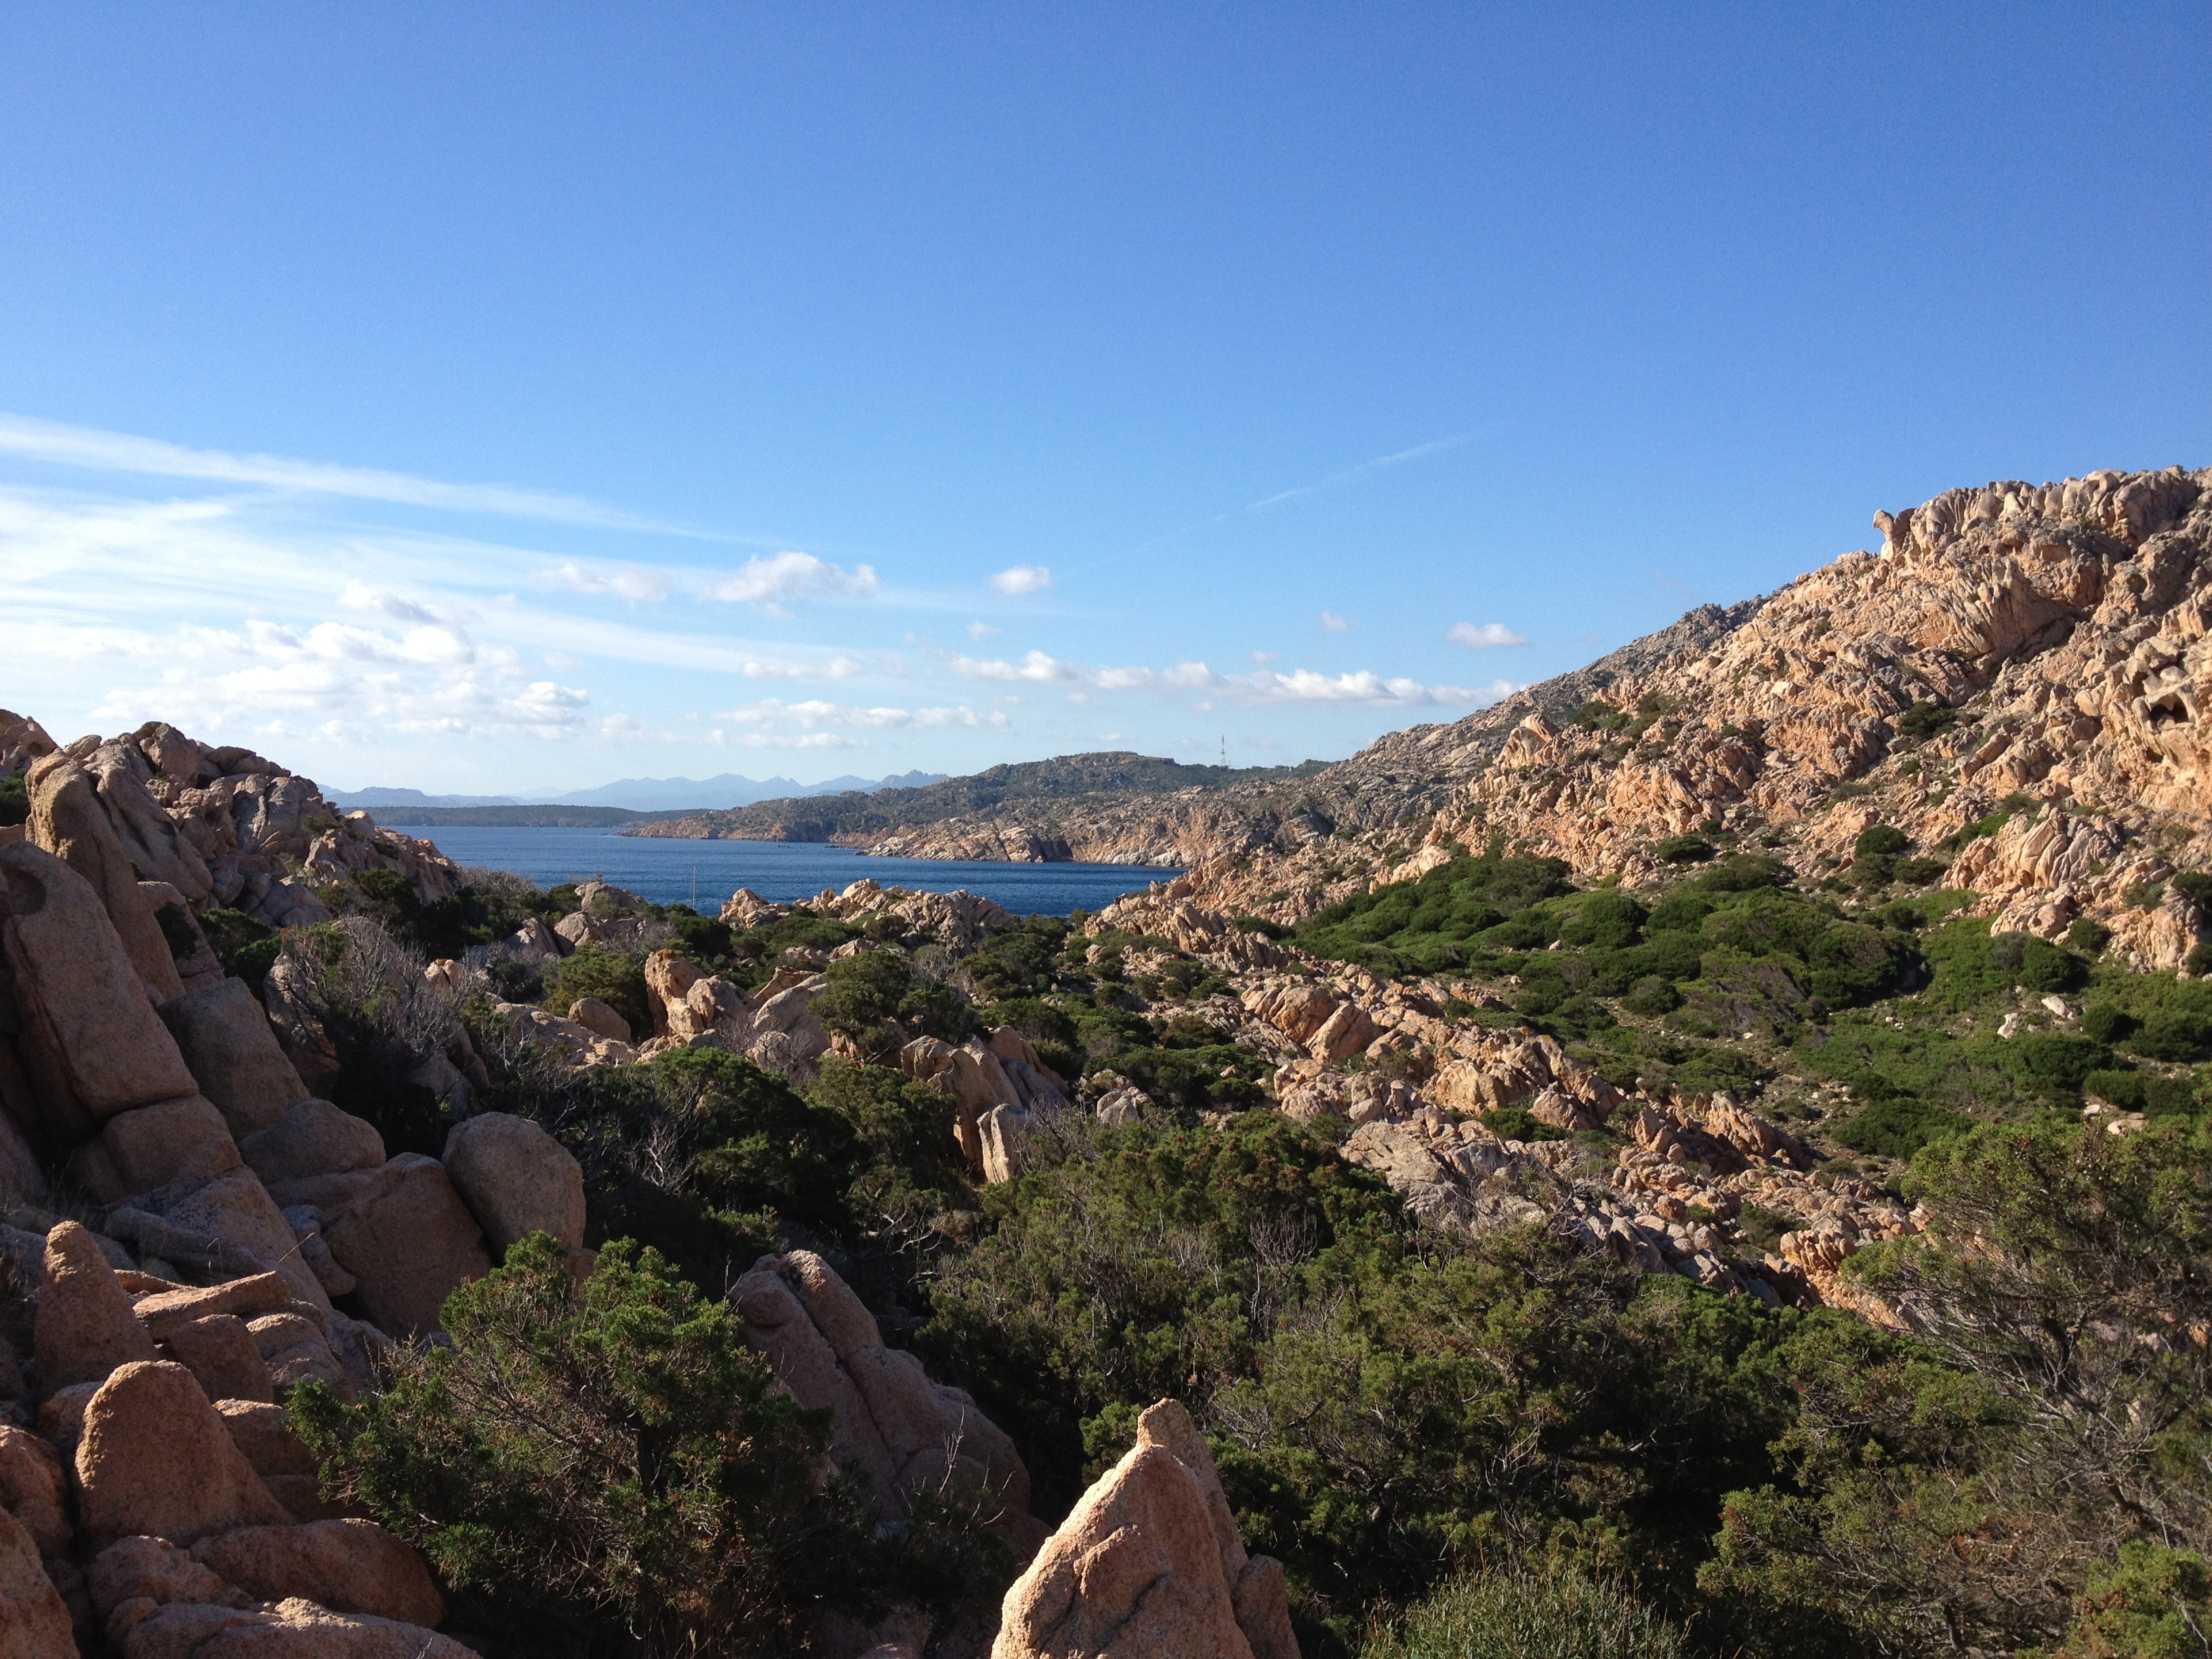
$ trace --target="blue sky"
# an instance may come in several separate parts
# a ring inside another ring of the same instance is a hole
[[[262,750],[330,783],[494,792],[578,787],[627,775],[948,771],[1100,746],[1249,763],[1344,756],[1385,730],[1458,714],[1713,601],[1746,597],[1870,539],[1868,516],[1962,483],[2212,461],[2211,11],[2200,5],[2065,7],[104,6],[0,11],[0,701],[69,737],[156,718]]]

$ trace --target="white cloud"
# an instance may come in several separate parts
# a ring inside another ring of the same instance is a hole
[[[619,567],[610,574],[594,571],[574,560],[535,574],[533,580],[538,586],[561,588],[584,594],[609,594],[635,602],[659,602],[667,598],[671,584],[665,572],[638,566]]]
[[[1460,621],[1447,629],[1445,637],[1451,642],[1472,649],[1522,646],[1528,643],[1528,639],[1501,623],[1491,623],[1479,625]]]
[[[860,563],[850,572],[805,552],[785,550],[767,557],[754,556],[737,572],[700,590],[702,598],[753,605],[770,616],[787,617],[785,602],[808,599],[869,598],[878,590],[878,580],[872,566]]]
[[[1353,623],[1340,614],[1324,610],[1320,614],[1321,625],[1325,631],[1333,632],[1348,631],[1354,626]]]
[[[924,708],[912,710],[894,707],[861,707],[836,704],[821,699],[792,702],[771,697],[717,714],[712,717],[745,726],[790,722],[810,729],[832,726],[876,729],[931,729],[954,726],[1006,728],[1010,721],[1003,712],[980,713],[968,706]]]
[[[863,665],[848,657],[837,656],[821,665],[775,660],[745,659],[739,671],[747,678],[801,680],[849,678],[864,673]]]
[[[348,582],[342,596],[342,603],[349,608],[374,611],[397,620],[433,623],[439,620],[434,613],[422,605],[356,580]]]
[[[1001,635],[1004,630],[978,619],[970,622],[967,626],[966,631],[971,641],[979,641],[986,638]]]
[[[1279,659],[1279,653],[1261,650],[1255,650],[1250,654],[1252,662],[1263,665],[1271,664]]]
[[[1248,510],[1263,509],[1291,501],[1306,498],[1341,484],[1359,480],[1389,469],[1456,447],[1482,434],[1478,430],[1471,430],[1449,435],[1382,456],[1304,485],[1291,488],[1249,503]]]
[[[1052,587],[1050,568],[1039,565],[1018,565],[997,573],[989,578],[989,585],[1000,593],[1006,595],[1022,595],[1041,592]]]
[[[11,416],[0,416],[0,453],[112,473],[131,473],[254,485],[293,493],[325,495],[450,510],[680,535],[696,533],[574,496],[501,485],[455,484],[399,473],[256,454],[191,449],[158,440]]]
[[[1216,694],[1248,706],[1271,703],[1359,703],[1377,706],[1486,706],[1519,688],[1502,679],[1488,688],[1427,686],[1408,677],[1385,678],[1364,670],[1332,677],[1303,668],[1288,673],[1263,670],[1247,674],[1222,674],[1200,661],[1187,661],[1163,670],[1142,666],[1091,667],[1054,658],[1032,649],[1019,662],[955,655],[946,659],[949,669],[963,678],[1005,683],[1028,682],[1069,685],[1071,701],[1086,703],[1094,693],[1139,690],[1159,692]]]

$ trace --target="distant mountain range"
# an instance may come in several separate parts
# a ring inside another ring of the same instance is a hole
[[[763,801],[931,785],[944,781],[947,775],[916,771],[872,780],[848,775],[807,786],[781,776],[762,781],[729,773],[704,780],[633,778],[567,793],[514,796],[433,794],[407,787],[373,787],[356,791],[325,790],[325,799],[347,810],[491,808],[530,805],[616,807],[639,811],[733,809]]]

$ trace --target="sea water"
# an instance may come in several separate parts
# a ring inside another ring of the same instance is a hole
[[[1078,863],[1036,864],[874,857],[826,844],[627,836],[604,829],[452,825],[397,829],[429,840],[457,864],[505,870],[547,886],[597,877],[658,903],[684,902],[710,915],[740,886],[773,902],[787,902],[869,878],[884,885],[936,892],[965,889],[990,898],[1015,913],[1065,915],[1076,908],[1092,911],[1180,872],[1161,867]]]

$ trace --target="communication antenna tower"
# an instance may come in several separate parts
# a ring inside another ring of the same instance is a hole
[[[1220,764],[1225,769],[1228,764],[1225,738],[1224,733],[1221,738],[1220,758]]]

